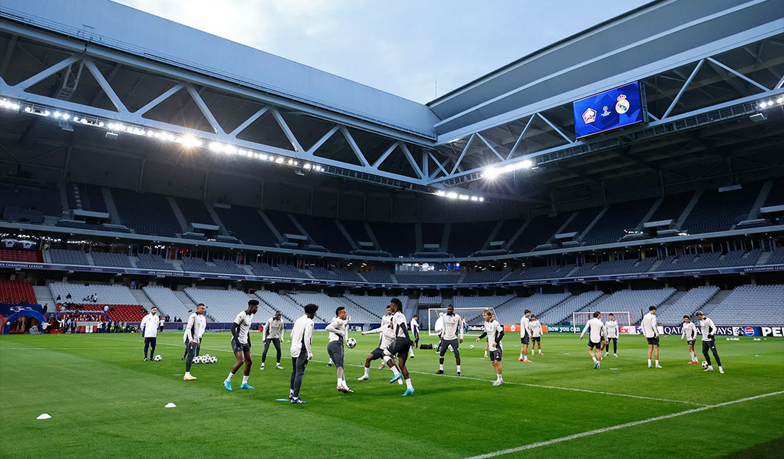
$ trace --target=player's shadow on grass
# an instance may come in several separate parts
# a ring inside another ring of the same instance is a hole
[[[782,457],[782,451],[784,451],[784,437],[781,437],[772,441],[754,446],[754,447],[744,450],[725,456],[720,459],[777,459]]]

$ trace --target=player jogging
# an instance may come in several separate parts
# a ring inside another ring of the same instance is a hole
[[[397,298],[391,298],[390,303],[393,315],[390,326],[394,332],[394,340],[390,346],[384,351],[384,360],[390,367],[394,374],[393,378],[390,380],[390,384],[395,382],[402,377],[405,381],[407,388],[403,395],[406,396],[412,395],[415,391],[412,384],[408,370],[406,366],[408,351],[412,343],[410,337],[406,319],[402,311],[402,302]],[[392,360],[391,356],[397,356],[398,363],[397,364]]]
[[[520,356],[518,360],[527,363],[531,362],[527,356],[527,352],[530,339],[530,332],[529,328],[530,322],[530,317],[531,311],[527,309],[524,311],[524,315],[521,319],[520,324],[520,332],[521,342],[522,346]]]
[[[686,339],[691,357],[691,360],[687,363],[692,364],[698,364],[699,362],[697,358],[694,346],[696,342],[697,334],[697,329],[694,323],[690,322],[690,318],[688,315],[684,315],[683,320],[681,341],[682,340]]]
[[[659,364],[659,335],[657,323],[657,319],[655,315],[657,308],[656,306],[649,306],[649,313],[644,316],[641,322],[641,327],[643,335],[647,338],[648,344],[648,368],[652,368],[651,359],[652,354],[655,354],[655,368],[662,368]]]
[[[410,352],[410,359],[415,357],[413,349],[418,348],[419,340],[419,331],[418,316],[414,315],[410,322],[410,329],[413,335],[414,339],[414,346],[411,347]]]
[[[346,385],[344,370],[344,344],[348,336],[348,330],[350,318],[347,314],[346,308],[341,306],[336,309],[335,316],[326,328],[329,333],[329,339],[327,349],[330,359],[335,363],[337,371],[337,391],[344,393],[354,392]]]
[[[314,304],[309,304],[304,307],[305,314],[295,321],[290,337],[291,341],[290,349],[292,360],[292,372],[290,384],[290,393],[289,398],[291,404],[303,404],[306,402],[298,397],[304,376],[305,369],[308,363],[313,357],[312,348],[312,341],[314,326],[313,318],[319,307]]]
[[[457,375],[461,376],[461,362],[459,348],[459,343],[462,343],[464,335],[463,330],[461,317],[454,313],[454,307],[450,304],[447,309],[447,313],[443,319],[444,324],[443,339],[442,345],[439,356],[439,369],[436,374],[444,374],[444,356],[448,348],[451,347],[454,353],[456,359]]]
[[[702,311],[696,311],[695,316],[700,322],[702,334],[702,351],[708,366],[704,371],[712,372],[714,371],[708,351],[711,350],[718,366],[720,374],[725,374],[716,348],[715,339],[715,335],[717,328],[711,319],[705,316]]]
[[[532,344],[531,345],[531,355],[534,356],[535,348],[538,344],[539,355],[543,355],[541,348],[541,341],[542,327],[540,323],[536,318],[535,314],[531,314],[531,319],[529,324],[529,328],[531,335]]]
[[[270,343],[272,343],[276,349],[276,362],[277,360],[276,369],[284,369],[280,364],[281,360],[281,349],[280,344],[283,340],[285,332],[283,321],[281,319],[281,311],[276,311],[275,315],[267,321],[263,329],[262,338],[264,342],[264,348],[260,370],[264,370],[266,357]]]
[[[476,341],[480,342],[481,338],[487,337],[487,341],[491,362],[495,370],[497,378],[493,383],[493,387],[503,384],[502,371],[502,367],[501,363],[503,350],[502,345],[502,340],[504,336],[504,329],[495,318],[493,313],[489,310],[485,310],[482,314],[484,319],[484,331]]]
[[[259,301],[254,299],[248,300],[248,308],[237,315],[232,326],[232,332],[231,345],[237,361],[233,366],[227,378],[224,382],[224,386],[227,391],[232,391],[231,382],[234,375],[243,364],[244,366],[244,371],[241,389],[255,389],[248,384],[249,375],[252,367],[251,344],[249,333],[253,318],[253,315],[257,312]]]
[[[160,318],[157,314],[158,310],[156,306],[152,306],[149,313],[144,317],[140,324],[140,329],[142,333],[144,342],[144,361],[148,361],[148,347],[151,347],[150,359],[155,354],[155,350],[158,330],[159,330]]]
[[[609,320],[605,324],[605,329],[606,345],[604,357],[608,356],[610,343],[611,341],[613,345],[613,349],[614,357],[618,357],[617,352],[617,344],[619,333],[619,327],[613,313],[609,313]]]
[[[593,313],[593,319],[588,320],[580,336],[581,341],[586,332],[590,331],[589,338],[588,349],[594,363],[594,369],[600,369],[602,340],[602,337],[604,333],[604,325],[600,319],[602,314],[598,311]]]
[[[187,356],[186,361],[186,372],[183,379],[187,381],[198,379],[190,374],[190,370],[196,350],[200,345],[206,326],[206,321],[204,314],[206,307],[203,303],[199,303],[196,308],[196,312],[191,314],[186,325],[184,336],[184,341],[186,345]]]
[[[363,335],[380,333],[381,335],[378,347],[369,354],[366,359],[364,369],[364,375],[358,378],[359,381],[369,380],[369,373],[370,361],[378,359],[383,359],[384,355],[384,350],[390,345],[394,338],[394,333],[390,326],[392,315],[392,311],[390,306],[387,306],[386,311],[386,315],[381,318],[381,326],[378,328],[360,333]],[[403,381],[398,378],[398,383],[402,385]],[[383,360],[380,369],[384,368],[384,364]]]

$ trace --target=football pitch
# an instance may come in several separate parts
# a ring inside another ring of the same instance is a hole
[[[446,353],[444,375],[436,375],[438,360],[434,350],[419,350],[408,364],[416,394],[402,398],[405,386],[388,383],[392,373],[372,361],[369,381],[358,381],[367,354],[377,343],[377,335],[359,337],[356,349],[346,349],[346,379],[354,394],[337,393],[335,369],[327,367],[326,333],[315,334],[313,361],[308,365],[300,395],[305,406],[275,401],[287,397],[291,367],[287,342],[283,346],[283,370],[276,370],[274,347],[268,355],[264,372],[259,370],[263,347],[258,333],[252,334],[254,362],[249,382],[256,390],[240,390],[241,372],[233,379],[234,392],[227,392],[222,385],[234,361],[227,333],[206,333],[200,353],[218,356],[218,363],[194,365],[191,372],[198,380],[185,382],[181,333],[159,334],[157,352],[163,356],[162,362],[143,362],[142,339],[138,334],[0,336],[0,458],[83,458],[88,457],[137,458],[439,458],[493,457],[508,458],[656,458],[669,457],[714,458],[780,457],[784,448],[784,340],[777,338],[716,341],[726,374],[704,372],[700,365],[689,365],[686,344],[673,336],[662,337],[661,369],[647,369],[645,339],[626,335],[619,340],[619,357],[606,357],[600,370],[595,370],[587,352],[587,342],[576,335],[547,334],[543,339],[543,356],[532,356],[533,363],[518,362],[519,336],[507,333],[503,364],[505,385],[492,387],[495,376],[489,360],[482,359],[484,345],[468,337],[462,346],[462,377],[456,377],[454,354]],[[51,415],[51,420],[36,420],[43,413]]]

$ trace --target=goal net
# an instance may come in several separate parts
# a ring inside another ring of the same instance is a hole
[[[487,308],[480,307],[476,308],[454,308],[455,314],[459,315],[463,322],[464,336],[479,336],[483,331],[483,322],[482,313],[486,310],[490,310],[495,314],[494,308]],[[447,308],[428,308],[428,317],[427,327],[429,336],[437,336],[436,328],[436,324],[441,314],[446,315]]]
[[[609,319],[609,315],[610,313],[614,314],[614,317],[619,326],[631,326],[631,313],[627,311],[599,311],[601,314],[601,322],[606,323]],[[581,312],[573,312],[572,323],[575,333],[581,333],[583,328],[590,319],[593,318],[594,311],[585,311]]]

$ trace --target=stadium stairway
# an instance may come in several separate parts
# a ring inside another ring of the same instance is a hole
[[[765,265],[772,254],[772,252],[768,251],[763,251],[760,255],[756,262],[756,265]]]
[[[345,301],[341,301],[348,307],[355,308],[359,309],[369,316],[376,318],[380,321],[380,317],[378,315],[363,307],[361,305],[350,298],[342,296],[338,299]]]
[[[196,304],[192,300],[184,291],[173,291],[174,295],[185,305],[187,309],[195,312],[196,308]],[[183,317],[183,322],[187,322],[188,317]]]
[[[131,290],[131,293],[142,306],[149,312],[154,305],[148,296],[144,292],[144,291],[140,289]]]
[[[264,324],[267,320],[275,315],[275,309],[271,307],[266,303],[260,300],[258,296],[254,294],[247,294],[249,300],[255,300],[259,301],[258,310],[254,318],[254,323],[259,323]]]
[[[706,316],[709,316],[711,310],[712,310],[721,303],[729,296],[732,294],[733,290],[721,290],[714,296],[703,306],[701,310],[705,313]]]
[[[48,304],[47,312],[56,312],[56,303],[49,287],[45,286],[33,286],[33,290],[37,301],[41,306]]]

